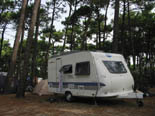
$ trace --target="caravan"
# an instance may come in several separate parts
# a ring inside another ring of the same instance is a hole
[[[100,52],[78,51],[80,52],[75,52],[65,53],[61,55],[53,56],[48,62],[48,84],[49,90],[50,92],[63,94],[67,97],[66,98],[67,101],[71,101],[73,96],[97,97],[108,98],[135,98],[142,99],[143,97],[143,93],[139,92],[133,90],[134,86],[134,80],[129,70],[125,60],[123,56],[119,54],[106,53]]]

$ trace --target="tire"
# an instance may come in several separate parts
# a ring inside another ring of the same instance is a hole
[[[68,91],[65,95],[65,100],[68,102],[72,102],[73,98],[72,94],[69,92]]]
[[[141,101],[137,101],[138,108],[139,107],[143,107],[144,105],[145,104]]]

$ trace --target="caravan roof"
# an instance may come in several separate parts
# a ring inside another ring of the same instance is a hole
[[[89,52],[93,54],[99,55],[103,55],[103,52],[107,57],[116,56],[120,56],[120,54],[111,53],[107,53],[100,51],[73,51],[69,52],[65,52],[52,56],[51,58],[59,57],[60,56],[69,55],[82,52]]]

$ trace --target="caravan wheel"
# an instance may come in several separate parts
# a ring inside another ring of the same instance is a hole
[[[143,101],[139,100],[137,102],[138,107],[143,107],[144,105]]]
[[[73,100],[73,96],[72,95],[70,92],[66,92],[65,97],[65,98],[67,102],[71,102]]]

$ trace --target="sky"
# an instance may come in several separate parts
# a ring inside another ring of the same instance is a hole
[[[15,38],[16,30],[15,31],[11,25],[9,25],[8,28],[7,27],[4,37],[5,35],[4,39],[5,37],[5,40],[9,40],[10,45],[13,47],[14,42]],[[65,19],[66,16],[67,18],[68,12],[65,13],[60,16],[62,17],[58,19],[60,20],[54,22],[54,23],[56,30],[61,30],[65,27],[61,24],[61,21],[64,21]],[[114,9],[110,8],[108,10],[108,17],[107,15],[108,19],[107,23],[110,23],[111,22],[111,18],[112,20],[114,16]],[[42,4],[46,4],[44,3],[48,0],[42,0]],[[25,39],[27,36],[27,32],[25,35]],[[66,7],[67,12],[68,11],[68,7]]]

